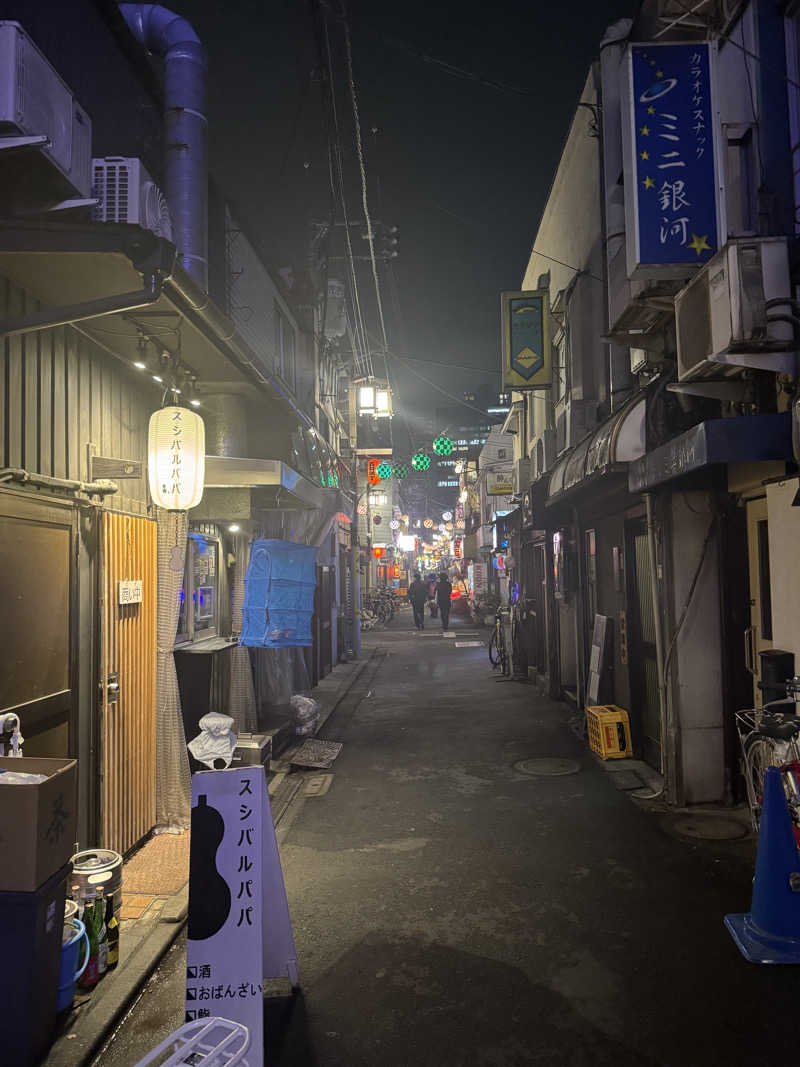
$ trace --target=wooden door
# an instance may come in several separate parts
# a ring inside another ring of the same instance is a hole
[[[771,599],[767,501],[765,497],[747,502],[747,527],[750,600],[750,614],[749,625],[745,632],[745,664],[752,677],[755,707],[763,705],[763,695],[757,684],[761,681],[759,652],[773,648]]]
[[[102,518],[101,705],[102,743],[101,825],[103,846],[125,854],[152,829],[155,819],[156,628],[157,606],[157,523],[147,519],[104,511]],[[125,602],[138,593],[119,583],[141,582],[141,602]]]
[[[0,494],[0,592],[4,609],[0,615],[0,642],[3,659],[0,671],[0,711],[17,713],[21,722],[25,755],[44,757],[78,757],[77,686],[77,510],[72,504],[4,490]]]

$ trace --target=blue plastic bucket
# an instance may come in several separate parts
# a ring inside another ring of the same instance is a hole
[[[76,980],[82,975],[89,959],[89,941],[84,924],[76,918],[66,919],[64,925],[65,931],[72,929],[70,936],[62,943],[57,1001],[57,1011],[61,1012],[70,1008],[73,1002]],[[82,943],[86,943],[82,965],[78,966],[78,960]]]

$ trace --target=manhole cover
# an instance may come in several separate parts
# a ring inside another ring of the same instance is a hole
[[[669,833],[688,838],[707,840],[734,840],[746,837],[748,833],[747,827],[737,819],[722,816],[698,814],[667,815],[662,821],[662,825]]]
[[[520,761],[514,764],[514,769],[522,773],[533,776],[557,776],[570,775],[579,772],[581,768],[579,763],[572,760],[557,758],[537,758]]]

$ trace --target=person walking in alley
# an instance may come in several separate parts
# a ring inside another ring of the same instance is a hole
[[[441,614],[443,631],[448,629],[451,604],[452,585],[449,580],[446,572],[440,572],[439,579],[436,588],[436,598]]]
[[[428,587],[427,583],[422,581],[421,576],[419,572],[414,572],[414,580],[409,588],[407,596],[412,605],[415,625],[418,630],[424,629],[424,610],[426,602],[428,598]]]

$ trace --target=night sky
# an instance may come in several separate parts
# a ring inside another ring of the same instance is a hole
[[[479,4],[466,0],[408,0],[402,5],[351,0],[349,14],[372,216],[399,227],[400,253],[392,267],[396,286],[382,269],[381,279],[390,345],[440,386],[458,395],[487,381],[496,390],[499,355],[499,291],[518,288],[574,107],[606,26],[636,11],[637,0],[587,0],[549,4],[510,0]],[[326,122],[308,0],[227,0],[225,6],[210,0],[178,0],[170,6],[189,17],[208,49],[210,66],[209,118],[212,171],[232,199],[272,267],[305,262],[308,220],[330,215]],[[361,200],[340,22],[329,16],[349,214],[357,218]],[[415,421],[448,401],[396,361],[391,370],[409,416]],[[369,263],[359,264],[359,287],[373,325],[374,291]],[[477,75],[480,81],[451,73],[422,55]],[[522,91],[497,90],[486,82],[502,83]]]

